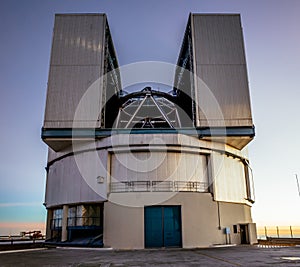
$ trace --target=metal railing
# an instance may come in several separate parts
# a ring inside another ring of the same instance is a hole
[[[208,192],[208,184],[204,182],[186,181],[128,181],[124,182],[112,182],[110,185],[110,192],[114,193],[127,192]]]
[[[35,237],[29,238],[31,237],[25,237],[18,235],[11,235],[7,236],[0,236],[0,245],[4,245],[8,244],[12,245],[17,244],[30,244],[41,243],[45,241],[45,235],[43,235],[40,237]]]
[[[257,226],[257,235],[259,239],[278,238],[300,238],[300,226]]]
[[[100,217],[90,217],[84,216],[82,217],[69,217],[68,220],[68,227],[81,226],[101,226],[101,222]]]
[[[177,190],[174,191],[198,192],[208,192],[208,184],[203,182],[183,182],[179,181],[174,184],[175,185]]]
[[[90,217],[85,216],[81,217],[68,217],[68,225],[66,226],[101,226],[101,221],[100,217]],[[61,230],[62,226],[62,218],[55,218],[57,219],[52,219],[50,223],[50,229],[53,230]]]

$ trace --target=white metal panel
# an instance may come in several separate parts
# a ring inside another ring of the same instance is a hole
[[[79,160],[83,161],[81,165],[81,172],[80,172],[73,156],[70,156],[56,162],[49,168],[46,187],[46,206],[49,207],[57,205],[87,202],[96,202],[106,200],[106,184],[97,184],[97,176],[101,175],[101,176],[105,177],[105,171],[97,163],[98,161],[94,159],[94,154],[89,152],[79,154]],[[89,185],[87,184],[87,180],[89,181]]]
[[[132,152],[130,158],[126,152],[124,153],[112,154],[111,171],[112,182],[133,181],[161,181],[165,180],[176,181],[208,182],[207,173],[207,165],[206,156],[202,155],[186,153],[162,152]],[[131,156],[133,161],[129,162]]]
[[[53,40],[51,59],[51,65],[99,65],[101,60],[104,47],[103,38],[105,31],[105,26],[106,16],[102,14],[78,14],[74,15],[70,14],[62,14],[60,15],[56,15],[55,20]]]
[[[124,154],[118,154],[118,157],[122,157],[118,159],[117,159],[115,154],[112,154],[111,157],[111,171],[110,175],[111,179],[111,182],[119,182],[126,181],[126,177],[127,173],[125,162],[126,158],[123,157]],[[120,162],[124,162],[123,164]]]
[[[214,182],[215,200],[222,201],[242,203],[245,203],[246,193],[246,188],[244,167],[243,163],[239,159],[226,156],[225,155],[215,154],[213,157],[213,162],[214,168],[215,178]]]
[[[252,126],[252,119],[246,65],[245,54],[241,24],[239,15],[231,15],[221,14],[215,15],[207,14],[203,15],[199,14],[192,14],[192,34],[194,49],[194,53],[193,57],[196,76],[203,80],[213,94],[222,111],[222,117],[217,114],[216,104],[209,100],[209,95],[200,81],[196,82],[196,92],[198,111],[197,126],[222,126],[223,122],[227,126]]]
[[[245,58],[242,33],[241,29],[240,16],[238,15],[219,14],[215,15],[209,15],[193,14],[194,32],[194,39],[196,47],[197,61],[199,60],[202,64],[245,64]]]
[[[63,14],[65,15],[56,15],[53,36],[50,66],[47,93],[44,128],[71,128],[74,117],[74,114],[80,100],[89,87],[98,79],[103,75],[103,58],[105,42],[104,39],[105,32],[106,16],[102,14],[74,15]],[[99,89],[83,108],[85,109],[85,117],[79,120],[83,119],[86,123],[77,126],[91,127],[95,126],[100,127],[100,124],[94,125],[97,118],[97,114],[101,111],[100,102],[101,104],[100,85],[99,83]]]
[[[80,101],[88,89],[100,76],[100,66],[51,66],[50,70],[48,88],[47,101],[46,106],[44,128],[68,128],[72,127],[76,109]],[[100,105],[100,89],[94,91],[93,97],[88,97],[84,103],[84,110],[82,118],[85,120],[81,122],[87,127],[93,127],[99,118],[99,113],[101,112]]]
[[[158,158],[157,166],[158,164],[157,171],[157,177],[158,181],[160,179],[164,180],[165,177],[169,177],[167,173],[167,167],[169,154],[168,154],[166,150],[165,152],[160,153],[162,154],[162,156],[159,160]]]
[[[222,126],[222,123],[225,123],[225,126],[252,126],[252,119],[249,94],[247,81],[245,78],[247,74],[245,65],[215,65],[197,65],[197,69],[202,79],[213,95],[221,110],[222,114],[220,118],[220,113],[215,106],[215,103],[211,103],[209,95],[207,93],[207,89],[203,87],[203,83],[198,83],[198,93],[199,97],[198,101],[199,115],[201,126],[210,126],[205,124],[208,117],[211,126]],[[224,119],[224,122],[220,121]]]

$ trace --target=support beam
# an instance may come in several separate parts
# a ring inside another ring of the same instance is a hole
[[[68,205],[64,205],[63,207],[62,220],[62,227],[61,242],[63,242],[67,241],[68,237],[67,227],[68,225],[68,207],[69,209]]]
[[[159,110],[163,117],[170,127],[170,128],[174,128],[173,126],[164,112],[161,108],[156,102],[154,98],[151,96],[150,97],[151,99],[156,106],[158,110]]]
[[[125,128],[129,128],[128,127],[137,114],[138,112],[139,111],[146,100],[147,97],[145,97],[142,101],[139,106],[134,113],[127,124],[126,124]]]
[[[136,128],[130,129],[106,129],[99,128],[93,129],[89,128],[81,129],[64,128],[64,129],[47,128],[43,128],[42,131],[41,136],[43,140],[48,139],[60,139],[79,138],[88,139],[101,138],[108,137],[115,134],[154,134],[159,133],[172,134],[176,134],[195,135],[195,131],[199,137],[209,137],[214,136],[225,137],[223,136],[232,137],[255,137],[255,131],[254,127],[250,126],[251,127],[245,126],[247,127],[212,127],[183,128],[175,129],[177,128],[163,128],[145,129],[147,128],[140,129]]]

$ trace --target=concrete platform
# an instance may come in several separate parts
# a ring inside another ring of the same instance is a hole
[[[129,266],[197,266],[283,266],[300,266],[300,247],[294,247],[266,248],[254,246],[236,246],[232,247],[197,249],[162,249],[125,251],[90,249],[59,248],[10,252],[1,252],[0,257],[0,265],[3,266],[100,266],[104,267]]]

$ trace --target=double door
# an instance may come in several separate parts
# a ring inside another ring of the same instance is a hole
[[[181,247],[182,243],[181,238],[181,211],[180,206],[152,206],[148,207],[145,207],[144,213],[145,217],[145,248],[154,247]]]

